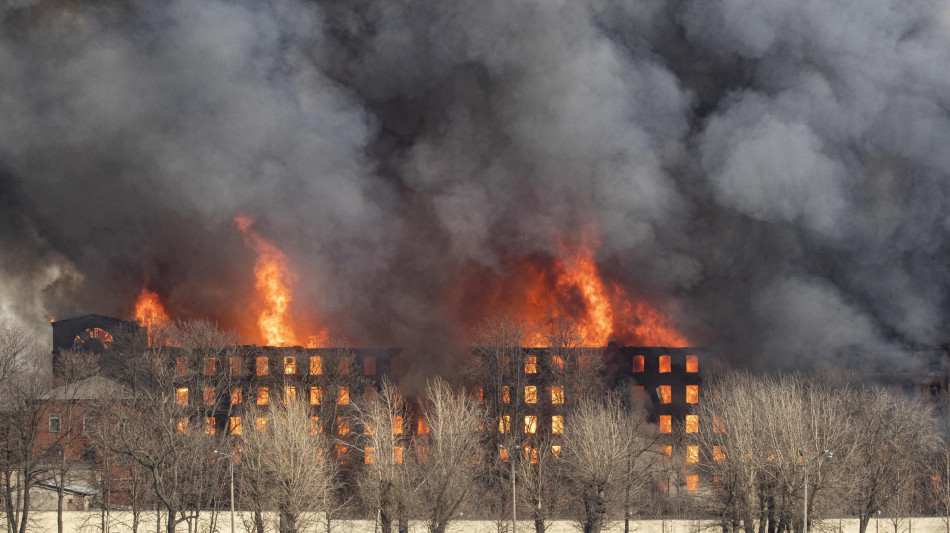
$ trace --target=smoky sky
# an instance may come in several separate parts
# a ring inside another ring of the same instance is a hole
[[[0,308],[28,323],[92,312],[127,317],[143,283],[159,293],[173,315],[244,327],[254,303],[253,259],[232,218],[252,216],[255,230],[286,253],[295,273],[294,311],[358,345],[442,346],[459,340],[486,309],[467,303],[473,272],[503,276],[522,257],[558,257],[560,239],[593,232],[600,244],[594,253],[603,274],[671,316],[690,341],[755,365],[793,366],[856,353],[872,361],[947,341],[950,123],[950,1],[826,0],[451,0],[321,1],[177,0],[73,1],[2,0],[0,18]]]

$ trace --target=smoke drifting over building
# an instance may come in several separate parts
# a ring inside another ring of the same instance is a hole
[[[603,276],[669,317],[688,341],[762,365],[793,366],[856,350],[871,358],[899,356],[905,348],[947,341],[950,139],[950,2],[830,1],[408,1],[7,1],[0,10],[0,217],[0,307],[26,321],[94,312],[128,317],[143,285],[158,293],[174,318],[207,317],[246,332],[253,321],[255,256],[233,221],[238,216],[253,219],[256,231],[283,252],[294,274],[293,313],[359,345],[438,346],[460,341],[485,315],[506,311],[524,297],[524,272],[543,271],[573,246],[589,246]]]

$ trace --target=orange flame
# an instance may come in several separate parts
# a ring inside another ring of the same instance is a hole
[[[157,334],[159,330],[167,328],[170,324],[170,319],[157,294],[148,290],[144,285],[135,305],[135,318],[141,326],[146,328],[149,346],[154,346]]]
[[[271,346],[291,346],[299,344],[290,317],[290,305],[292,298],[290,285],[295,277],[288,266],[285,254],[252,229],[253,220],[246,217],[235,217],[235,222],[244,236],[246,244],[256,252],[257,258],[254,269],[256,280],[256,289],[262,300],[263,308],[259,315],[257,323],[263,342]],[[328,334],[326,330],[321,330],[318,334],[307,337],[306,343],[307,347],[321,347],[327,342]]]

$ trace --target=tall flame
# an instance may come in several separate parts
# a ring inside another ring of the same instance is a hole
[[[254,271],[256,278],[256,289],[262,301],[262,309],[258,317],[257,323],[263,343],[272,346],[291,346],[299,344],[290,316],[290,304],[292,300],[292,294],[290,289],[294,276],[288,265],[285,254],[251,228],[253,220],[247,217],[235,217],[235,223],[244,236],[246,244],[256,252],[257,256]],[[316,335],[307,336],[304,344],[308,347],[319,347],[327,344],[328,332],[321,328]]]
[[[147,289],[144,285],[135,304],[135,318],[141,326],[146,328],[149,346],[154,346],[159,331],[167,328],[170,324],[170,319],[159,298],[158,294]]]

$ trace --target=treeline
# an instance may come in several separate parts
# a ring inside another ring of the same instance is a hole
[[[412,398],[384,379],[379,387],[368,380],[349,351],[280,351],[285,371],[265,382],[239,371],[261,353],[206,322],[181,323],[161,332],[132,328],[114,335],[110,380],[100,378],[96,355],[60,351],[55,374],[48,367],[49,357],[23,332],[6,324],[0,328],[0,393],[4,407],[0,430],[0,462],[8,531],[27,533],[31,489],[42,485],[58,492],[60,516],[67,487],[92,465],[104,522],[109,507],[131,510],[133,531],[146,530],[139,518],[145,510],[162,509],[167,533],[186,521],[191,532],[200,520],[212,532],[228,518],[230,465],[233,460],[236,506],[254,518],[242,525],[249,531],[330,531],[343,518],[376,518],[382,532],[406,532],[410,522],[423,522],[431,532],[443,532],[454,519],[494,520],[504,529],[516,504],[519,520],[531,520],[537,533],[552,519],[575,519],[584,532],[600,532],[608,520],[622,520],[628,532],[631,519],[675,515],[720,520],[723,532],[776,533],[802,530],[806,468],[809,517],[859,516],[863,530],[878,512],[896,522],[913,513],[950,515],[950,457],[929,404],[851,380],[795,376],[768,377],[734,371],[708,376],[694,411],[698,425],[676,423],[668,434],[656,425],[647,396],[631,383],[605,383],[603,350],[587,348],[568,325],[551,322],[543,333],[510,320],[489,321],[479,333],[467,372],[452,383],[433,378]],[[542,354],[520,348],[530,342],[548,346]]]

